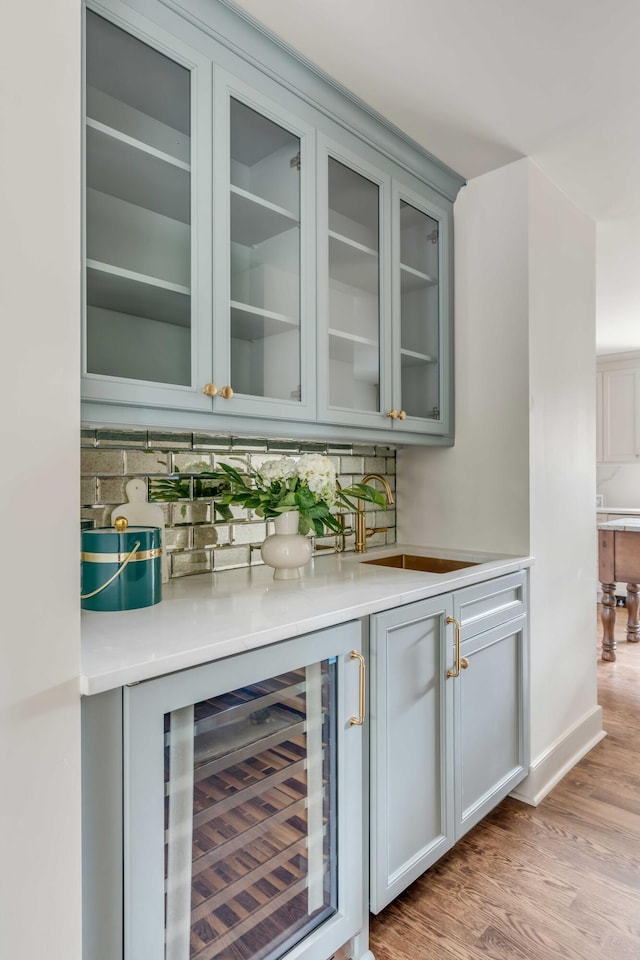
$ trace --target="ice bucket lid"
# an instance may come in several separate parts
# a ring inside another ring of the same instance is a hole
[[[88,562],[123,562],[138,543],[139,545],[132,559],[137,561],[155,559],[161,555],[161,531],[159,527],[129,526],[125,518],[117,517],[112,527],[95,528],[81,531],[81,560]]]

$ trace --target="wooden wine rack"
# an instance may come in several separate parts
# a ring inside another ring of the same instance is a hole
[[[196,704],[195,711],[192,874],[191,899],[191,960],[262,960],[309,922],[308,883],[308,838],[307,711],[305,691],[305,673],[302,669]],[[324,916],[328,909],[324,906],[314,913]],[[322,744],[323,765],[326,751]]]

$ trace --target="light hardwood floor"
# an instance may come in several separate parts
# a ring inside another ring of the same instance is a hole
[[[378,916],[371,919],[371,948],[377,960],[574,960],[640,960],[640,644],[627,644],[624,636],[625,610],[619,610],[616,624],[617,662],[598,662],[599,701],[603,708],[606,737],[570,772],[536,809],[509,798]],[[602,635],[598,616],[598,645]]]

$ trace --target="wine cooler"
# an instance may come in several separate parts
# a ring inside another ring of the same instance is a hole
[[[95,811],[86,821],[87,846],[92,852],[84,868],[93,873],[92,893],[85,906],[86,943],[93,939],[104,960],[107,953],[100,927],[123,946],[109,949],[107,957],[140,960],[328,960],[360,932],[363,922],[362,833],[362,726],[364,707],[364,664],[359,623],[350,623],[109,692],[109,703],[119,703],[123,804],[106,803],[99,783],[112,760],[115,737],[106,735],[108,713],[98,711],[100,696],[88,698],[85,744],[89,797],[95,797]],[[108,885],[119,835],[122,881]],[[84,960],[94,960],[92,949],[85,948]],[[119,939],[108,925],[121,924]]]

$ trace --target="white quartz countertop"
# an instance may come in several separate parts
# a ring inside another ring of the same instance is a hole
[[[625,531],[640,532],[640,516],[621,516],[619,519],[611,520],[604,522],[598,524],[598,530],[604,530]]]
[[[81,693],[93,694],[204,663],[406,604],[526,568],[533,562],[531,557],[513,557],[403,545],[396,545],[358,555],[352,554],[320,556],[310,561],[298,581],[274,581],[272,568],[261,566],[175,579],[163,585],[163,600],[154,606],[119,612],[82,612]],[[437,574],[370,565],[360,561],[400,553],[466,559],[477,564],[451,573]]]
[[[598,515],[604,514],[609,515],[634,517],[640,517],[640,508],[615,508],[599,507],[596,511]]]

